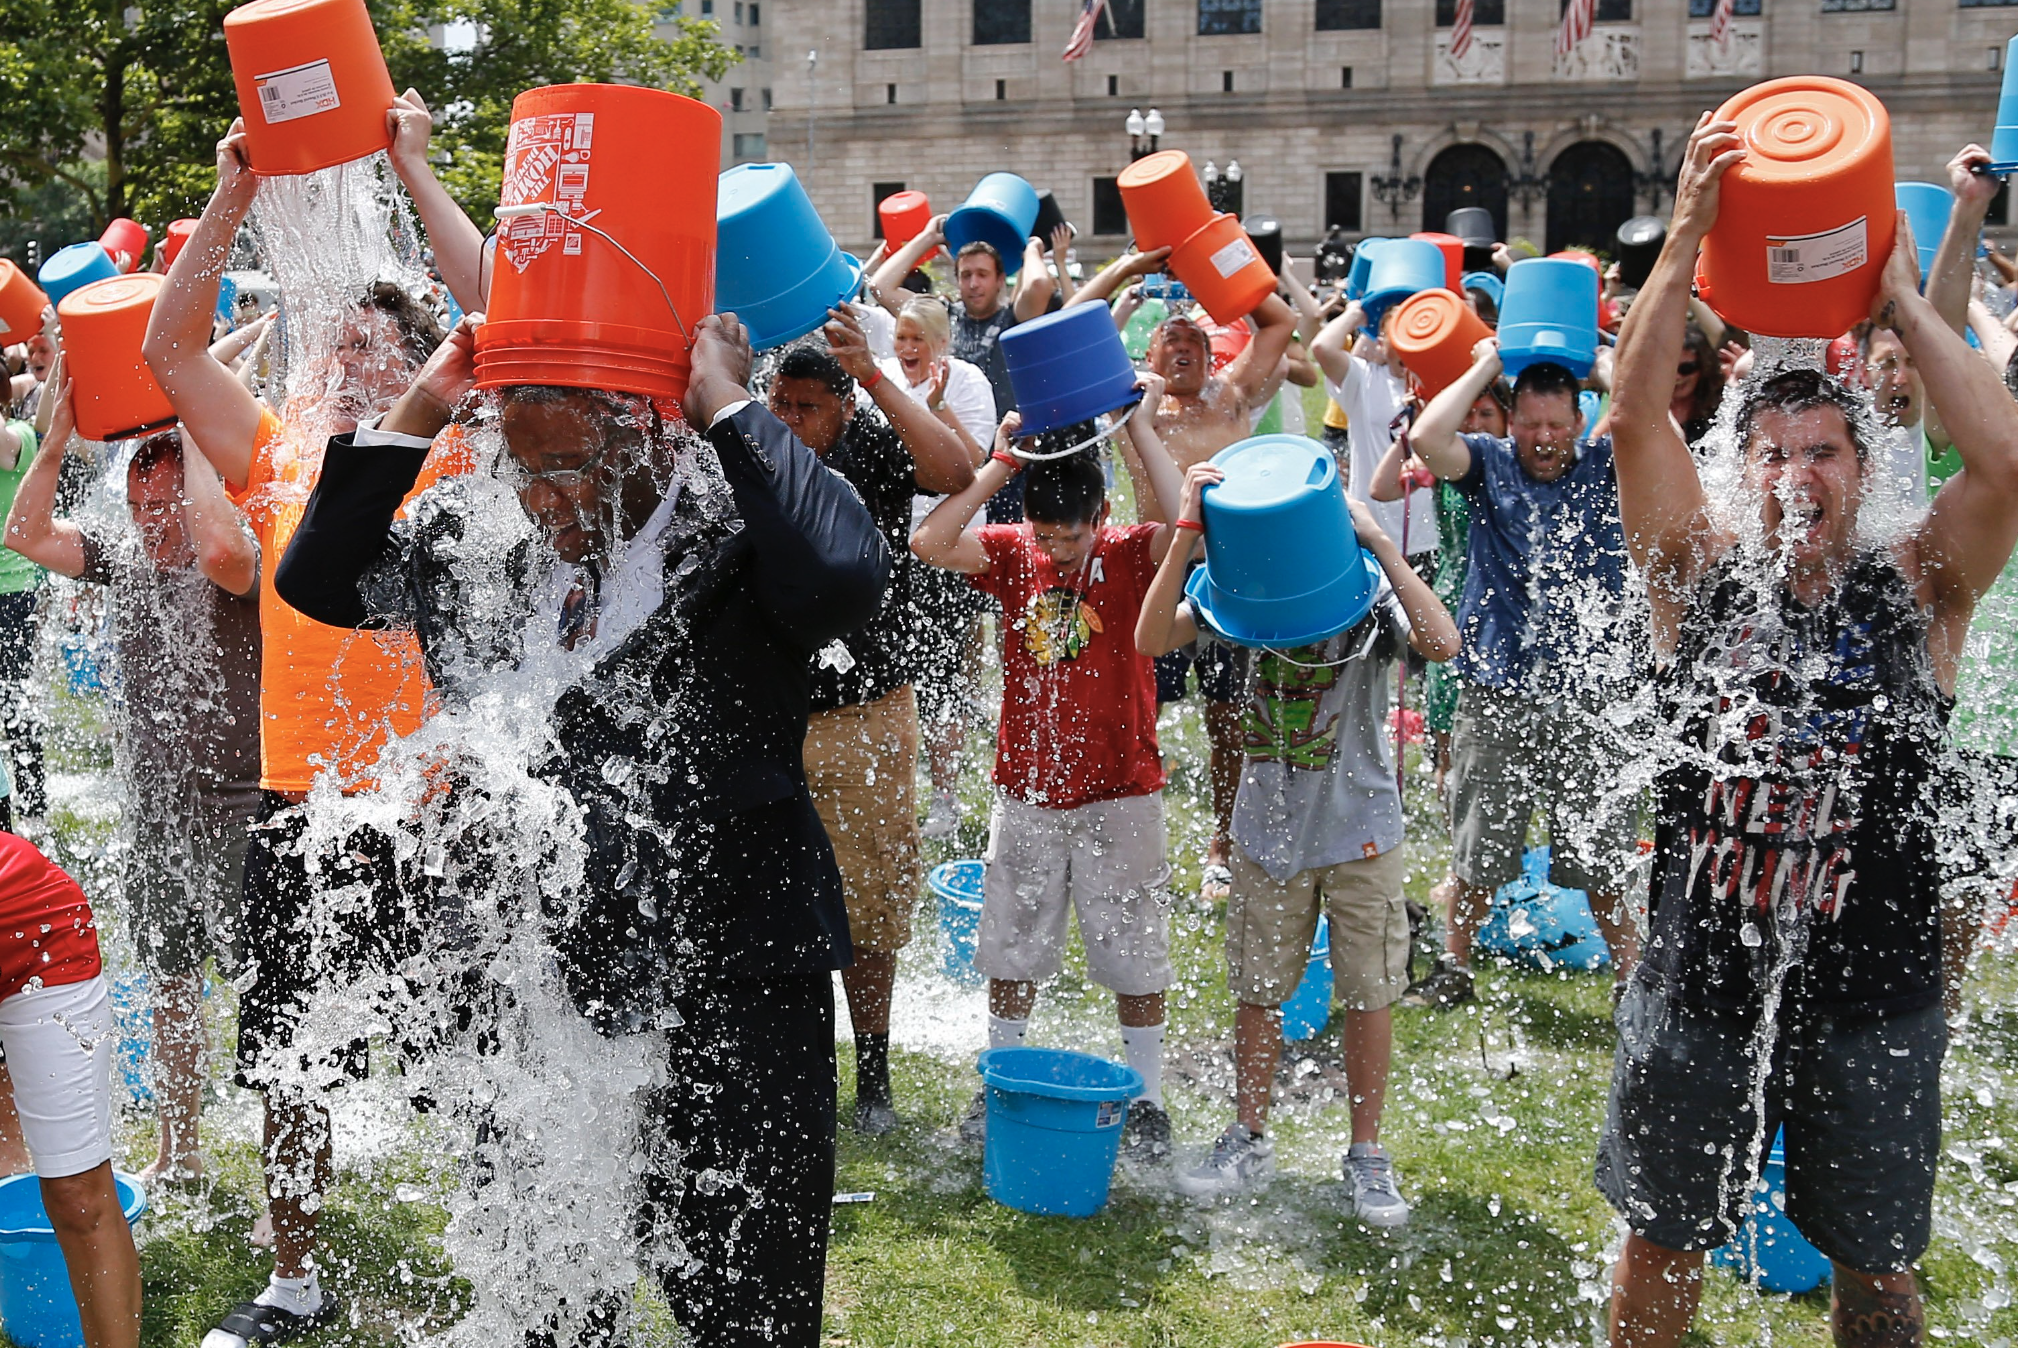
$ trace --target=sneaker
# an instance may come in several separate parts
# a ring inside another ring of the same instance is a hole
[[[959,811],[956,796],[950,791],[935,791],[928,816],[921,828],[921,836],[927,839],[943,839],[956,835],[959,825]]]
[[[1199,1167],[1176,1174],[1174,1184],[1180,1193],[1192,1198],[1211,1198],[1265,1187],[1274,1175],[1273,1142],[1263,1135],[1253,1133],[1236,1121],[1217,1139],[1208,1158]]]
[[[853,1126],[856,1131],[871,1137],[884,1136],[894,1131],[898,1123],[898,1117],[889,1102],[857,1100],[854,1110]]]
[[[1129,1105],[1123,1132],[1123,1147],[1131,1159],[1139,1163],[1152,1164],[1167,1161],[1171,1154],[1172,1129],[1168,1115],[1162,1106],[1148,1101],[1138,1101]]]
[[[987,1112],[986,1090],[979,1090],[958,1125],[958,1134],[961,1141],[970,1145],[979,1146],[985,1144]]]
[[[1430,973],[1406,990],[1401,1001],[1404,1006],[1447,1010],[1473,999],[1475,995],[1472,974],[1459,966],[1445,953]]]
[[[1352,1187],[1354,1212],[1359,1221],[1370,1227],[1384,1229],[1400,1227],[1406,1223],[1411,1210],[1399,1192],[1392,1160],[1378,1143],[1352,1145],[1343,1159],[1342,1167],[1345,1180]]]

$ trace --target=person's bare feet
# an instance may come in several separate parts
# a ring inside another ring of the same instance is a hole
[[[195,1184],[203,1178],[205,1168],[201,1153],[193,1153],[180,1157],[171,1157],[163,1153],[140,1172],[138,1178],[151,1189],[160,1186],[176,1187]]]
[[[273,1219],[270,1211],[261,1214],[255,1222],[248,1239],[253,1246],[261,1248],[270,1248],[274,1246],[276,1238]]]

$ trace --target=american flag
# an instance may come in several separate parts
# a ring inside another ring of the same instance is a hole
[[[1734,0],[1716,0],[1711,16],[1710,37],[1721,46],[1728,47],[1731,34],[1734,5]]]
[[[1475,0],[1457,0],[1452,29],[1449,51],[1452,60],[1460,59],[1467,53],[1472,42],[1475,16]]]
[[[1094,32],[1098,18],[1105,6],[1106,0],[1082,0],[1082,11],[1062,55],[1064,61],[1069,62],[1082,58],[1090,52],[1094,38]]]
[[[1596,0],[1567,0],[1556,37],[1555,49],[1557,56],[1566,56],[1592,34]]]

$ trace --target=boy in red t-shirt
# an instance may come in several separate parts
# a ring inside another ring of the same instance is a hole
[[[1140,1158],[1168,1157],[1170,1128],[1160,1093],[1165,991],[1172,977],[1162,887],[1168,877],[1153,666],[1132,641],[1136,618],[1171,535],[1170,524],[1110,525],[1103,465],[1096,449],[1031,464],[1026,475],[1024,523],[965,530],[970,520],[1025,464],[1009,450],[1021,420],[1014,412],[1001,423],[994,453],[968,489],[941,502],[912,537],[920,560],[959,572],[1002,604],[1004,680],[988,858],[975,967],[990,978],[989,1047],[1021,1044],[1039,983],[1061,969],[1068,908],[1076,910],[1092,979],[1115,992],[1127,1061],[1144,1077],[1145,1091],[1127,1113],[1127,1141]],[[1145,516],[1166,517],[1181,487],[1177,470],[1140,410],[1120,435]],[[969,1141],[980,1139],[985,1116],[979,1097],[960,1128]]]

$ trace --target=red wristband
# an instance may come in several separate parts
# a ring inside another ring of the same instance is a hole
[[[991,452],[990,457],[992,461],[999,462],[1008,467],[1012,476],[1019,472],[1023,465],[1021,461],[1012,455],[999,450]]]
[[[871,391],[883,381],[885,377],[884,372],[878,367],[873,370],[871,376],[861,381],[861,386],[865,392]]]
[[[1201,534],[1206,530],[1202,522],[1186,519],[1179,519],[1172,522],[1173,528],[1196,531]]]

